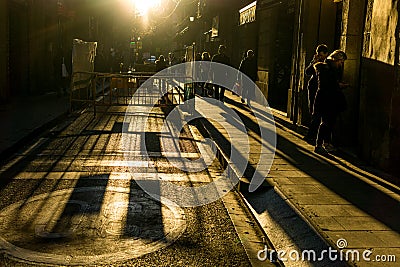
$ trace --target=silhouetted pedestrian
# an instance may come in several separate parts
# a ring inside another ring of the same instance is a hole
[[[346,100],[342,91],[347,85],[341,81],[343,72],[344,61],[347,59],[347,55],[342,50],[335,50],[326,58],[325,62],[319,62],[314,65],[314,67],[318,81],[318,89],[315,97],[314,106],[314,112],[321,114],[321,123],[319,127],[316,143],[315,152],[322,154],[327,154],[332,148],[331,140],[332,132],[335,122],[339,113],[343,111],[346,107]]]
[[[218,54],[217,54],[213,56],[211,61],[223,64],[230,66],[230,58],[225,54],[226,50],[226,49],[225,45],[220,45],[218,50]],[[215,98],[221,101],[222,103],[224,99],[225,87],[220,85],[214,85],[215,94]],[[217,73],[213,70],[211,70],[213,78],[214,81],[217,74],[225,77],[219,77],[219,79],[217,80],[224,81],[225,81],[225,85],[228,81],[227,80],[227,74],[226,72],[222,73]]]
[[[175,56],[173,52],[170,52],[168,55],[168,65],[171,66],[175,65],[179,63],[179,61]]]
[[[167,67],[167,63],[164,56],[162,55],[160,55],[158,59],[155,62],[156,68],[156,72],[157,72],[161,71]],[[161,78],[160,76],[159,80],[159,84],[161,92],[164,95],[166,92],[166,83],[165,78]]]
[[[314,103],[315,97],[318,87],[318,82],[315,71],[314,65],[319,62],[323,62],[327,58],[328,54],[328,48],[325,44],[321,44],[317,46],[314,56],[312,60],[305,70],[306,75],[311,76],[309,80],[307,85],[308,97],[308,105],[311,117],[310,125],[307,133],[303,140],[307,141],[310,144],[315,145],[318,129],[321,122],[321,116],[318,112],[314,112]]]
[[[208,96],[208,93],[209,85],[207,82],[209,79],[210,65],[211,57],[210,59],[210,54],[207,52],[203,52],[202,55],[202,61],[200,65],[201,73],[201,80],[204,81],[201,85],[202,89],[202,96]]]
[[[194,65],[195,76],[194,79],[195,79],[194,86],[195,91],[199,92],[202,88],[202,82],[199,82],[199,81],[201,78],[201,69],[200,64],[201,66],[202,57],[201,53],[196,53],[195,56],[194,61],[195,61],[198,63]]]
[[[254,84],[257,80],[257,73],[258,69],[257,65],[257,61],[254,55],[254,51],[252,50],[248,50],[245,57],[240,64],[239,70],[244,74],[248,76],[252,82],[246,79],[241,78],[242,94],[243,94],[242,99],[242,103],[243,101],[244,103],[243,98],[246,98],[248,106],[249,104],[250,106],[250,100],[255,98],[255,86]]]
[[[156,67],[156,71],[158,72],[166,68],[167,66],[167,62],[165,61],[165,57],[162,55],[160,55],[158,59],[155,61]]]

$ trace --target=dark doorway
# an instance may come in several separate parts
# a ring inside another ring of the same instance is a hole
[[[288,91],[290,87],[290,75],[292,55],[293,35],[294,26],[293,24],[295,12],[295,1],[287,0],[285,1],[261,1],[258,5],[257,19],[259,24],[258,55],[258,60],[259,70],[267,72],[268,78],[268,94],[267,98],[270,106],[279,110],[286,112],[288,100]]]

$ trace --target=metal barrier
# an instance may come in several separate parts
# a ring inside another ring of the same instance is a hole
[[[70,106],[72,111],[76,108],[80,109],[89,107],[93,107],[94,114],[101,113],[106,113],[125,112],[124,106],[131,105],[138,105],[167,106],[178,105],[189,98],[193,93],[193,81],[192,77],[184,76],[154,76],[154,73],[139,73],[117,74],[90,72],[74,72],[71,83]]]

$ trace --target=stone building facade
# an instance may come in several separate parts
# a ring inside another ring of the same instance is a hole
[[[288,115],[297,125],[308,125],[308,116],[306,110],[306,83],[308,78],[304,74],[304,68],[312,58],[316,45],[320,43],[326,43],[331,50],[342,49],[347,53],[348,59],[345,64],[344,78],[351,86],[345,90],[348,108],[340,117],[335,132],[336,142],[340,145],[352,149],[362,158],[374,165],[396,175],[400,175],[400,110],[399,75],[399,1],[385,0],[335,0],[329,1],[297,0],[295,28],[294,34],[295,38],[292,58],[292,77],[289,95],[291,96],[288,107]]]

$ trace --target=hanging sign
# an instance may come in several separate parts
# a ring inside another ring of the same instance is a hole
[[[239,10],[240,16],[240,25],[241,25],[255,21],[256,13],[256,2],[258,1],[254,1],[254,2]]]

